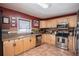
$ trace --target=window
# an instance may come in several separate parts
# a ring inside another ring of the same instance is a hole
[[[18,22],[18,33],[31,33],[31,22],[29,20],[25,20],[19,19]]]

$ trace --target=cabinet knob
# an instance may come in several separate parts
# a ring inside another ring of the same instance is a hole
[[[16,46],[16,43],[14,43],[13,46]]]
[[[31,43],[31,38],[30,41]]]

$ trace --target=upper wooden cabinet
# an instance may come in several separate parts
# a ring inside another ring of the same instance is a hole
[[[63,18],[58,18],[57,20],[57,24],[64,23],[62,22],[67,22],[68,24],[68,19],[65,17],[61,17]]]
[[[52,28],[55,28],[57,25],[57,21],[56,20],[58,19],[51,19],[50,22]]]
[[[67,22],[69,25],[69,27],[76,27],[77,17],[77,15],[73,15],[73,16],[62,17],[60,18],[52,19],[41,21],[40,22],[40,28],[53,28],[57,26],[57,24],[64,22]]]
[[[77,17],[76,15],[72,16],[67,17],[69,23],[69,27],[76,27]]]
[[[52,28],[56,27],[57,24],[56,19],[49,19],[51,20],[46,20],[46,26],[47,24],[46,28]]]
[[[47,24],[46,28],[51,28],[51,24],[52,26],[51,21],[52,20],[46,20],[46,26]]]
[[[46,21],[40,21],[40,28],[46,28]]]
[[[6,56],[13,56],[14,54],[14,48],[13,43],[14,45],[14,40],[9,40],[11,41],[4,41],[3,44],[3,55]]]

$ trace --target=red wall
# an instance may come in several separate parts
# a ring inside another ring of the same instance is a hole
[[[17,16],[18,17],[29,19],[34,20],[40,19],[39,18],[25,14],[20,12],[9,9],[1,7],[3,8],[1,8],[3,11],[3,15],[11,18],[10,19],[12,18],[10,17],[15,17],[17,20]],[[3,28],[5,28],[9,29],[10,28],[10,24],[3,24]],[[32,23],[32,28],[34,28],[33,25]]]

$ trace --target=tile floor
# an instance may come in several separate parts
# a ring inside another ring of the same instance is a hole
[[[53,46],[47,44],[43,44],[43,45],[37,47],[27,51],[22,54],[18,55],[21,56],[73,56],[73,54],[72,54],[68,51],[57,48]]]

